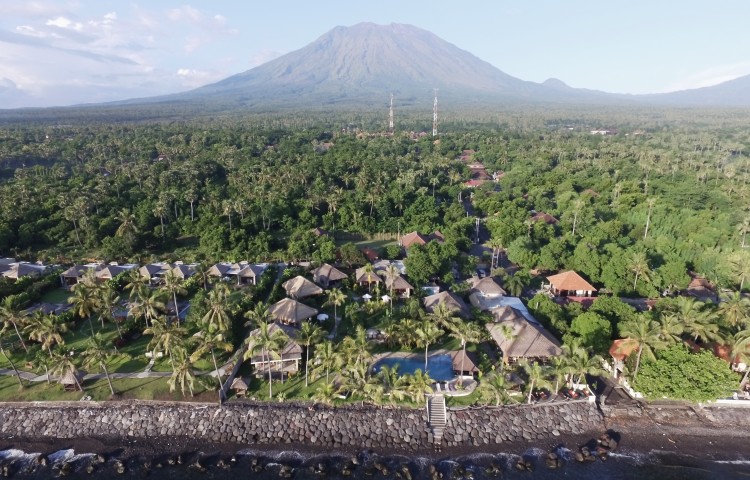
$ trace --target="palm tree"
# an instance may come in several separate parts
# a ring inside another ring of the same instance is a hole
[[[743,377],[740,383],[740,388],[742,389],[747,381],[750,370],[750,329],[746,329],[736,333],[733,337],[730,337],[731,355],[730,363],[740,362],[745,363],[746,367]]]
[[[601,356],[597,355],[590,355],[589,349],[583,348],[578,342],[574,342],[569,345],[565,345],[563,349],[566,354],[567,366],[571,375],[577,375],[577,384],[581,384],[586,375],[599,375],[604,373]]]
[[[521,365],[528,378],[528,382],[527,386],[528,390],[528,395],[527,402],[531,404],[532,393],[535,388],[551,388],[551,384],[547,379],[547,368],[537,362],[529,362],[524,360]]]
[[[370,263],[366,263],[363,267],[363,271],[367,276],[368,288],[368,292],[372,293],[371,292],[371,289],[373,281],[373,278],[377,278],[377,274],[374,269],[373,265]]]
[[[666,346],[661,337],[661,329],[659,323],[652,320],[646,315],[638,315],[635,319],[624,322],[620,325],[620,335],[628,340],[628,344],[635,346],[637,349],[636,363],[633,378],[635,381],[639,369],[642,356],[645,353],[647,357],[655,359],[654,351],[665,347]]]
[[[104,371],[112,396],[116,395],[105,363],[114,356],[115,352],[107,347],[105,342],[101,334],[96,334],[94,337],[90,338],[88,348],[80,354],[82,355],[84,359],[83,363],[84,367],[98,366]]]
[[[225,283],[219,283],[208,293],[208,310],[201,320],[201,322],[206,328],[208,332],[212,334],[216,332],[223,334],[229,331],[231,321],[229,314],[231,303],[230,289]]]
[[[407,393],[405,377],[398,374],[398,366],[389,367],[385,365],[381,367],[376,376],[381,381],[383,396],[389,398],[389,403],[393,404],[404,399]]]
[[[730,257],[730,264],[733,272],[739,281],[739,291],[741,292],[744,287],[744,282],[747,277],[750,276],[750,254],[746,251],[739,251]]]
[[[334,404],[339,397],[341,393],[341,389],[332,383],[326,382],[317,388],[312,398],[315,401],[330,405]]]
[[[329,377],[331,369],[338,369],[343,363],[342,356],[337,352],[333,343],[328,340],[324,340],[315,350],[315,356],[314,354],[315,363],[319,369],[325,370],[326,384],[329,384]]]
[[[151,326],[144,330],[144,335],[152,335],[152,338],[147,347],[155,356],[156,351],[161,351],[173,360],[174,355],[177,351],[184,350],[185,337],[187,333],[186,329],[173,322],[168,324],[165,319],[157,319],[152,319]]]
[[[554,391],[554,395],[558,394],[560,389],[559,388],[561,381],[566,381],[571,371],[571,365],[570,355],[564,351],[564,355],[552,357],[549,364],[549,368],[551,376],[554,380],[555,384]]]
[[[166,306],[164,302],[164,291],[148,289],[145,292],[143,297],[141,297],[135,302],[131,304],[131,314],[137,317],[144,317],[147,326],[151,325],[153,322],[161,313],[166,311]]]
[[[258,302],[254,308],[254,309],[249,311],[245,313],[245,317],[250,321],[248,323],[257,327],[270,323],[273,319],[267,305],[263,302]]]
[[[61,322],[57,322],[54,316],[45,314],[38,309],[29,319],[23,331],[27,332],[30,339],[41,343],[42,349],[47,350],[51,356],[51,347],[56,344],[63,345],[64,341],[62,334],[68,332],[68,327],[66,323]]]
[[[129,296],[131,300],[142,298],[146,296],[148,291],[148,280],[140,274],[136,268],[126,273],[128,281],[124,288],[130,292]]]
[[[92,317],[96,309],[97,301],[96,286],[84,281],[76,284],[72,289],[73,295],[68,298],[68,302],[72,304],[72,308],[75,314],[83,318],[87,318],[91,329],[91,336],[93,337],[94,333],[92,321]]]
[[[118,332],[118,336],[122,339],[122,334],[119,323],[115,320],[113,312],[119,300],[119,296],[115,289],[106,281],[98,291],[98,295],[97,304],[102,322],[102,328],[104,328],[104,320],[105,318],[112,321],[115,325]]]
[[[429,375],[428,373],[424,373],[418,368],[413,375],[405,375],[406,390],[406,394],[410,396],[413,402],[417,404],[421,404],[425,402],[425,394],[429,394],[432,393],[432,385],[434,381]]]
[[[528,282],[528,274],[518,270],[515,274],[511,275],[509,274],[503,279],[505,287],[510,294],[517,297],[521,295]]]
[[[737,229],[741,236],[741,247],[746,249],[746,237],[747,233],[750,233],[750,217],[746,217],[742,222],[742,223],[737,226]]]
[[[23,384],[22,379],[19,372],[16,367],[15,364],[6,351],[2,340],[5,336],[5,326],[0,331],[0,352],[4,356],[11,366],[19,382],[20,387],[23,388]],[[49,381],[49,375],[48,378]]]
[[[483,331],[476,323],[466,322],[458,318],[446,326],[448,327],[450,337],[458,339],[461,343],[463,354],[461,359],[459,381],[459,385],[463,385],[464,361],[466,357],[466,348],[468,343],[475,343],[481,341],[483,335]]]
[[[639,277],[641,277],[648,281],[650,280],[650,273],[651,273],[645,253],[641,251],[637,251],[632,253],[628,267],[630,271],[634,274],[634,280],[633,289],[635,292]]]
[[[503,404],[512,402],[513,400],[508,391],[508,383],[504,375],[500,372],[492,372],[483,378],[478,388],[477,388],[479,396],[480,402],[484,404],[489,404],[493,403],[496,406]]]
[[[334,321],[338,323],[337,307],[343,305],[347,298],[346,294],[338,288],[334,288],[326,292],[327,298],[325,304],[334,306]]]
[[[428,358],[428,347],[443,335],[443,331],[432,322],[431,319],[425,318],[419,325],[414,333],[415,333],[416,342],[418,347],[424,347],[425,367],[424,371],[427,372]]]
[[[25,352],[28,353],[28,349],[19,330],[19,325],[23,325],[25,319],[19,311],[19,305],[18,307],[17,297],[13,296],[6,296],[0,304],[0,321],[3,325],[3,331],[10,326],[13,327],[20,342]]]
[[[176,386],[179,385],[184,398],[186,387],[189,390],[191,397],[194,396],[194,385],[195,377],[192,371],[192,366],[190,358],[184,350],[180,350],[176,357],[171,359],[173,370],[171,377],[169,378],[167,382],[170,388],[170,392],[174,392],[176,390]]]
[[[305,347],[305,353],[306,357],[305,362],[305,387],[308,387],[309,357],[310,349],[313,344],[317,344],[323,337],[323,330],[318,326],[309,322],[305,322],[301,327],[297,337],[297,342]]]
[[[725,323],[734,328],[741,328],[746,324],[750,310],[750,300],[742,296],[739,291],[733,291],[722,295],[721,302],[718,307],[717,313],[725,320]]]
[[[210,353],[214,366],[217,380],[220,391],[222,386],[218,365],[215,354],[215,349],[219,349],[229,353],[233,350],[232,344],[226,341],[224,335],[221,333],[212,334],[207,331],[202,331],[190,338],[195,348],[190,357],[190,363],[195,363],[207,353]]]
[[[685,329],[684,325],[676,314],[672,313],[663,313],[659,319],[660,331],[660,337],[665,343],[670,345],[681,341]]]
[[[366,331],[364,327],[360,325],[358,325],[355,330],[354,335],[345,337],[341,345],[342,346],[341,351],[346,359],[350,359],[352,360],[343,362],[348,365],[353,363],[354,366],[367,364],[372,357],[372,355],[369,350],[370,346],[366,336]]]
[[[654,206],[656,203],[656,197],[652,197],[647,200],[648,209],[647,216],[647,218],[644,233],[644,237],[642,238],[646,239],[647,237],[651,221],[651,216],[652,210]]]
[[[209,271],[210,267],[204,262],[200,262],[194,266],[194,275],[201,279],[203,286],[203,290],[208,290],[208,283],[210,278]]]
[[[265,322],[258,323],[258,328],[256,332],[248,338],[248,345],[249,347],[244,356],[245,360],[251,358],[256,351],[261,351],[262,361],[266,364],[267,368],[269,388],[269,399],[273,398],[272,389],[271,362],[271,357],[278,357],[279,353],[287,342],[287,337],[278,329],[271,329],[269,323]],[[283,371],[283,362],[281,367]]]
[[[51,355],[51,361],[50,363],[51,367],[50,374],[56,376],[63,377],[68,373],[72,374],[79,389],[79,390],[83,391],[83,387],[78,379],[77,368],[71,356],[67,352],[63,351],[59,348],[56,348]]]
[[[175,317],[179,323],[179,309],[177,299],[177,295],[184,295],[188,292],[183,286],[183,279],[175,274],[170,270],[164,277],[164,290],[172,295]]]
[[[116,216],[116,220],[120,223],[115,233],[116,236],[128,239],[129,245],[133,243],[135,236],[139,231],[135,223],[136,217],[129,209],[125,208],[120,210]]]
[[[486,245],[492,249],[492,254],[491,271],[501,266],[500,256],[503,249],[503,241],[498,238],[491,238]]]

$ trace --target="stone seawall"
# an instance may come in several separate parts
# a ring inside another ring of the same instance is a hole
[[[288,404],[230,403],[219,409],[214,405],[172,404],[138,402],[110,404],[0,404],[0,433],[1,437],[66,439],[85,438],[120,438],[143,439],[161,437],[186,437],[213,443],[232,443],[254,445],[302,444],[318,447],[344,448],[348,447],[393,450],[427,450],[435,447],[425,410],[398,409],[367,407],[330,407]],[[551,438],[558,435],[603,431],[602,418],[595,405],[582,402],[542,406],[471,409],[449,412],[448,421],[441,446],[467,446],[500,444],[506,442]]]

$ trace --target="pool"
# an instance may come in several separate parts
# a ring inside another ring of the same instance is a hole
[[[373,366],[374,373],[378,373],[383,366],[388,366],[389,368],[398,367],[398,374],[413,374],[417,369],[424,370],[424,357],[420,356],[400,357],[402,358],[392,357],[384,358],[376,362]],[[427,368],[430,378],[437,381],[448,381],[455,378],[452,367],[452,360],[450,356],[445,354],[440,354],[428,357],[428,364]]]

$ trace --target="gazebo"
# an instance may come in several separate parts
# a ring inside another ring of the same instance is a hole
[[[317,315],[318,310],[301,303],[296,300],[288,298],[285,298],[269,307],[269,312],[274,320],[278,321],[284,324],[289,324],[298,325],[303,321]]]
[[[234,392],[237,397],[243,397],[247,394],[248,387],[247,383],[240,377],[235,377],[230,387]]]
[[[81,385],[85,374],[83,372],[76,370],[77,371],[67,370],[64,375],[60,378],[59,383],[64,386],[65,391],[82,391],[83,389]]]

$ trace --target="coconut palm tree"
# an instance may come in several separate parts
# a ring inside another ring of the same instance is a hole
[[[92,318],[97,306],[97,286],[83,280],[72,287],[73,295],[68,298],[68,302],[72,305],[72,309],[75,314],[82,318],[87,318],[91,331],[92,338],[94,334]]]
[[[327,385],[329,382],[330,371],[340,368],[343,363],[342,357],[331,341],[325,340],[315,349],[314,359],[318,369],[325,371],[326,381]]]
[[[634,274],[634,279],[633,290],[636,290],[638,279],[642,278],[649,282],[651,273],[645,253],[641,251],[636,251],[631,254],[628,266],[629,270]]]
[[[126,238],[129,246],[131,247],[139,230],[138,230],[136,223],[136,217],[129,209],[125,208],[119,211],[116,216],[116,220],[120,223],[115,233],[116,236]]]
[[[51,347],[56,344],[63,345],[64,341],[62,334],[68,332],[68,325],[63,322],[57,322],[54,316],[45,314],[38,309],[28,320],[24,330],[30,339],[41,343],[42,349],[47,351],[51,356]]]
[[[305,347],[305,353],[306,357],[305,362],[305,388],[309,385],[308,381],[309,365],[309,356],[312,345],[317,344],[323,337],[324,331],[318,326],[309,322],[304,322],[301,327],[296,340],[299,344]]]
[[[341,394],[341,388],[329,382],[326,382],[318,387],[312,397],[313,400],[319,402],[323,403],[327,405],[333,405],[337,401]]]
[[[528,388],[528,394],[527,403],[531,403],[532,394],[535,388],[551,388],[551,385],[547,378],[548,373],[548,369],[540,363],[536,362],[529,362],[525,360],[520,364],[528,377],[527,390]]]
[[[179,323],[179,309],[177,299],[177,295],[184,296],[187,292],[183,285],[184,280],[170,270],[164,277],[164,291],[172,296],[175,317]]]
[[[513,398],[509,394],[508,389],[510,386],[504,375],[500,372],[493,372],[482,378],[479,386],[477,389],[480,403],[487,405],[492,403],[496,406],[513,402]]]
[[[564,351],[564,355],[552,357],[549,363],[549,367],[550,375],[555,382],[554,395],[558,394],[560,389],[559,386],[561,382],[565,382],[571,373],[571,361],[568,353]]]
[[[114,396],[115,394],[111,379],[106,366],[106,363],[112,359],[116,355],[115,351],[107,347],[105,342],[101,334],[96,334],[95,336],[89,339],[89,343],[86,350],[82,352],[83,362],[84,367],[88,368],[94,366],[100,367],[104,372],[112,395]]]
[[[173,371],[167,382],[172,393],[176,390],[177,385],[179,385],[184,398],[186,387],[189,391],[191,397],[194,396],[194,386],[195,376],[192,370],[192,366],[190,358],[184,350],[180,350],[171,360]]]
[[[739,282],[739,291],[743,291],[745,279],[750,275],[750,254],[746,250],[734,253],[730,258],[731,269]]]
[[[19,325],[23,326],[23,322],[25,321],[25,317],[20,312],[16,296],[6,296],[0,303],[0,321],[3,325],[3,331],[10,326],[13,327],[18,338],[25,352],[28,353],[28,349],[20,333]]]
[[[191,342],[194,348],[193,352],[190,356],[190,363],[195,363],[208,353],[210,353],[214,366],[217,380],[220,391],[222,385],[218,365],[215,354],[215,350],[219,349],[228,353],[232,352],[233,348],[232,344],[226,341],[223,333],[210,333],[204,330],[191,337]]]
[[[231,320],[229,316],[230,309],[233,302],[231,296],[230,288],[225,283],[219,283],[209,293],[207,298],[208,310],[201,320],[201,324],[205,326],[207,333],[212,334],[216,333],[225,334],[230,330],[230,326]]]
[[[425,317],[419,324],[415,331],[415,335],[417,347],[424,347],[424,351],[425,367],[424,372],[427,372],[428,360],[428,350],[429,346],[436,342],[444,333],[440,328],[435,325],[431,319]]]
[[[726,324],[736,329],[744,327],[748,319],[750,312],[750,300],[742,296],[739,291],[732,291],[721,296],[721,303],[719,304],[717,312]]]
[[[647,238],[650,225],[651,221],[651,216],[654,205],[655,206],[657,198],[653,197],[652,197],[647,199],[647,206],[648,204],[647,218],[644,233],[644,237],[642,238],[646,239]]]
[[[184,349],[187,332],[185,328],[181,327],[175,322],[169,323],[163,318],[156,318],[151,321],[151,326],[144,330],[144,335],[152,335],[152,338],[147,347],[155,356],[157,351],[161,351],[165,354],[169,356],[172,361],[175,353]]]
[[[634,381],[637,377],[641,360],[643,354],[650,358],[655,359],[654,351],[667,347],[661,336],[661,328],[658,322],[651,320],[647,315],[638,315],[632,320],[624,322],[619,326],[621,336],[626,338],[628,344],[635,346],[637,350],[636,361],[633,377]]]
[[[374,277],[375,278],[377,278],[377,274],[374,269],[374,266],[370,263],[366,263],[363,267],[363,271],[366,275],[368,284],[368,292],[372,293],[371,292],[371,289]]]
[[[143,317],[147,326],[151,325],[156,318],[166,311],[166,306],[164,300],[164,291],[148,289],[144,292],[144,296],[140,297],[137,301],[131,303],[130,313],[137,317]]]
[[[245,317],[250,321],[245,325],[248,326],[253,325],[251,326],[259,327],[262,325],[270,323],[273,319],[271,314],[266,303],[262,302],[258,302],[254,308],[254,309],[249,311],[245,313]]]
[[[119,296],[114,287],[109,284],[109,282],[105,282],[97,291],[97,307],[102,325],[104,329],[104,319],[110,320],[114,323],[118,332],[118,336],[122,339],[122,335],[119,323],[114,318],[114,311],[119,301]]]
[[[425,395],[432,393],[432,385],[434,381],[429,375],[428,373],[424,373],[418,368],[413,375],[405,375],[406,390],[406,394],[411,397],[412,401],[417,404],[423,404],[425,401]]]
[[[52,351],[50,365],[51,366],[50,375],[57,376],[62,379],[67,373],[71,373],[75,380],[77,387],[83,392],[83,388],[78,378],[77,372],[77,368],[72,358],[73,357],[59,347]]]
[[[210,267],[204,262],[200,262],[194,266],[194,275],[201,279],[204,290],[208,290],[208,283],[210,279],[209,271]]]
[[[740,389],[742,389],[746,383],[750,372],[750,329],[746,329],[736,333],[734,336],[729,338],[729,345],[731,348],[730,354],[731,356],[730,363],[744,363],[746,366],[745,372],[740,383]]]
[[[684,325],[675,313],[664,313],[659,317],[660,333],[660,338],[668,345],[680,342],[685,329]]]
[[[334,321],[338,322],[337,308],[345,303],[347,297],[344,292],[337,288],[334,288],[326,292],[327,298],[325,305],[332,305],[334,308]]]
[[[466,348],[468,343],[476,343],[482,340],[484,330],[481,329],[476,323],[464,321],[459,318],[457,318],[448,324],[449,336],[458,339],[461,343],[463,354],[460,365],[459,385],[463,386],[464,361],[466,357]]]
[[[389,367],[385,365],[381,367],[376,376],[381,383],[383,390],[383,397],[388,399],[391,404],[401,401],[407,396],[405,377],[398,374],[398,366]]]
[[[270,329],[271,324],[261,321],[256,332],[248,338],[248,348],[244,356],[244,360],[250,359],[255,353],[259,351],[262,357],[262,362],[266,364],[268,377],[269,389],[269,399],[273,398],[272,389],[271,359],[280,356],[279,353],[284,347],[288,339],[279,329]]]
[[[11,358],[7,353],[5,349],[3,340],[6,334],[6,329],[4,326],[0,332],[0,352],[10,364],[19,382],[20,387],[23,388],[23,384],[22,379],[19,372],[16,367],[15,364]],[[48,380],[49,382],[49,375]]]
[[[571,376],[571,381],[573,375],[577,375],[577,380],[573,383],[581,384],[586,375],[600,375],[605,373],[602,362],[602,357],[598,355],[591,355],[589,350],[581,346],[579,342],[572,342],[571,344],[562,346],[567,362],[567,367]]]
[[[372,357],[370,350],[370,344],[367,339],[365,327],[358,325],[355,330],[354,335],[345,337],[341,344],[341,352],[346,360],[350,360],[343,362],[347,365],[366,365]]]
[[[146,296],[149,289],[148,280],[140,274],[137,269],[133,269],[126,274],[128,283],[126,284],[124,288],[129,291],[129,298],[132,300],[140,299]]]

